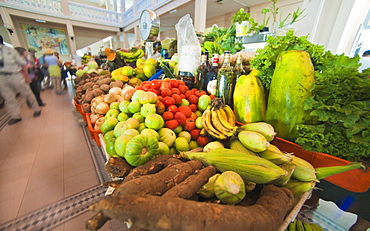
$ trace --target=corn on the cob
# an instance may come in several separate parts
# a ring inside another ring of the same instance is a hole
[[[268,160],[278,165],[287,162],[291,162],[292,160],[291,156],[292,155],[283,153],[279,148],[272,144],[270,144],[270,146],[264,151],[259,153],[259,156]]]
[[[314,168],[310,163],[303,159],[296,156],[292,156],[292,163],[296,165],[296,167],[292,175],[292,177],[298,180],[303,181],[318,181],[316,177],[316,172]]]
[[[323,179],[330,176],[341,173],[351,170],[361,168],[366,169],[366,168],[362,163],[358,162],[352,162],[347,165],[343,166],[337,166],[325,167],[315,168],[316,174],[317,179]]]
[[[203,197],[204,198],[211,198],[215,196],[214,187],[214,183],[216,180],[221,174],[216,174],[209,178],[208,182],[199,189],[197,193]]]
[[[237,137],[232,137],[230,140],[230,149],[246,153],[251,155],[258,156],[259,156],[259,155],[253,152],[248,149],[239,141]]]
[[[270,144],[263,135],[257,132],[251,131],[242,131],[238,133],[238,138],[239,140],[245,147],[254,152],[261,152],[265,151]]]
[[[301,196],[304,193],[310,190],[315,186],[315,182],[311,181],[301,181],[293,179],[290,179],[288,183],[283,186],[284,187],[285,187],[292,191],[293,195],[297,198]]]
[[[243,179],[243,180],[253,182],[259,184],[263,184],[268,183],[282,176],[287,174],[287,172],[278,166],[267,160],[262,158],[237,151],[225,148],[219,148],[207,153],[203,152],[195,152],[191,153],[189,152],[179,153],[184,157],[193,160],[193,159],[202,161],[203,164],[207,166],[212,164],[217,170],[222,172],[227,171],[233,171],[239,174]]]
[[[286,176],[282,176],[279,178],[271,182],[273,184],[277,186],[283,186],[287,184],[291,178],[292,175],[296,167],[297,166],[289,162],[286,162],[279,166],[283,169],[286,170],[288,174]]]
[[[241,130],[252,131],[258,132],[262,134],[269,142],[273,140],[275,137],[277,133],[275,131],[273,126],[272,125],[265,122],[254,122],[256,123],[252,123],[246,124],[240,127]]]

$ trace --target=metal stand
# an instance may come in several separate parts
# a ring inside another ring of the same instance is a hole
[[[146,42],[145,49],[145,51],[147,59],[151,58],[153,55],[153,42]]]

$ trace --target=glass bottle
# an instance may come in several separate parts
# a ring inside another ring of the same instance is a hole
[[[215,95],[216,93],[217,86],[217,82],[218,66],[219,56],[218,54],[214,54],[212,60],[212,65],[208,72],[206,76],[205,83],[204,82],[205,89],[202,90],[208,91],[207,92],[208,94]]]
[[[231,68],[230,61],[230,53],[225,51],[224,56],[224,62],[220,69],[219,69],[217,77],[217,86],[216,97],[221,98],[225,104],[229,105],[231,108],[233,105],[233,94],[236,82],[232,67]]]
[[[210,60],[209,55],[209,51],[205,51],[206,59],[206,64],[208,71],[211,67],[211,63],[208,61]]]
[[[236,83],[241,75],[246,75],[246,73],[242,65],[242,55],[237,55],[236,62],[235,66],[234,66],[233,70],[235,77],[235,81]]]
[[[201,62],[198,68],[197,69],[197,76],[195,86],[196,88],[201,90],[204,89],[204,84],[206,77],[206,76],[208,72],[208,68],[206,63],[207,61],[207,57],[206,55],[202,55],[201,58]]]

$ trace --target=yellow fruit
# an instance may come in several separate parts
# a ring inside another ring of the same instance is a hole
[[[139,68],[143,68],[143,67],[145,63],[145,59],[141,58],[137,59],[136,63],[136,67]]]
[[[144,75],[149,78],[153,76],[156,72],[156,68],[151,64],[145,64],[143,68]]]
[[[121,80],[123,83],[124,81],[124,83],[129,81],[129,77],[121,74],[117,74],[111,77],[115,80]]]
[[[111,72],[111,76],[115,76],[116,75],[121,74],[121,68],[117,68],[119,69],[116,69]]]
[[[134,75],[134,69],[130,66],[125,66],[121,68],[121,74],[126,76],[130,76],[129,77]]]
[[[147,78],[144,73],[143,68],[136,68],[135,71],[135,77],[139,78],[141,80],[145,80],[143,81],[147,80]]]
[[[153,58],[148,58],[150,59],[146,59],[144,63],[144,65],[148,64],[152,64],[156,69],[157,65],[157,60],[156,60]]]

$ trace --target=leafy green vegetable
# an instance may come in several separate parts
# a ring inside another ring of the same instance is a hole
[[[212,28],[211,32],[206,33],[204,37],[204,41],[208,41],[215,42],[219,44],[220,44],[224,51],[225,50],[230,51],[231,54],[234,54],[239,51],[243,49],[243,47],[241,43],[235,42],[236,32],[236,28],[235,24],[232,24],[230,28],[220,27],[212,27]]]
[[[308,36],[299,37],[295,36],[293,31],[289,31],[285,36],[279,36],[275,37],[269,36],[266,42],[268,43],[265,47],[257,49],[257,55],[250,61],[251,67],[260,71],[258,76],[263,84],[267,91],[269,90],[272,77],[276,64],[276,59],[279,54],[284,51],[289,50],[304,50],[311,54],[311,59],[316,71],[321,66],[323,62],[323,58],[324,50],[323,46],[315,45],[308,41],[307,38]]]
[[[318,152],[327,153],[331,155],[351,161],[359,161],[364,160],[370,157],[370,79],[366,77],[370,75],[370,70],[363,73],[358,72],[359,62],[359,57],[351,58],[344,55],[334,55],[327,51],[323,57],[324,62],[316,73],[316,82],[312,90],[313,96],[308,99],[304,104],[305,110],[311,111],[310,115],[318,117],[319,125],[298,125],[299,137],[296,141],[303,149]]]

